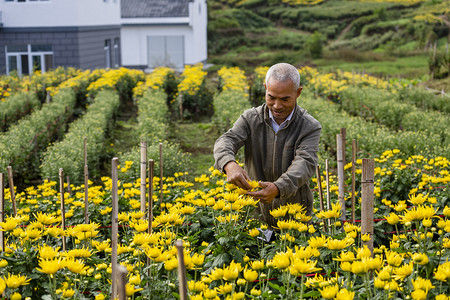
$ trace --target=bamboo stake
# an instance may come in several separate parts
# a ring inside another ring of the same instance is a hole
[[[71,196],[72,190],[71,191],[70,181],[70,177],[68,176],[66,176],[67,187],[67,191],[69,194],[69,196]]]
[[[159,145],[159,152],[160,158],[159,156],[160,164],[160,206],[162,209],[163,199],[163,163],[162,148],[163,144],[161,142]]]
[[[374,159],[362,159],[362,171],[361,182],[362,186],[361,195],[361,234],[370,234],[370,239],[368,242],[364,242],[363,245],[367,245],[371,251],[373,257],[373,239],[374,227],[373,212],[374,190]]]
[[[140,210],[143,212],[147,211],[146,210],[146,179],[147,159],[147,142],[143,141],[141,141],[140,150],[141,148],[140,176],[140,181],[141,179],[140,186],[140,205],[141,203]]]
[[[126,280],[127,270],[124,266],[119,265],[117,266],[118,278],[118,288],[119,300],[125,300],[127,299],[126,290],[127,278]]]
[[[15,196],[14,185],[12,167],[10,166],[7,167],[9,182],[10,192],[12,204],[14,217],[17,215],[16,201]]]
[[[178,272],[179,288],[180,300],[188,300],[187,291],[186,269],[184,262],[183,244],[182,240],[176,240],[174,244],[177,249],[178,259]]]
[[[330,210],[331,208],[330,198],[329,181],[329,163],[327,158],[326,160],[326,187],[327,205],[327,210]]]
[[[148,201],[148,234],[152,234],[152,230],[153,212],[153,190],[154,164],[154,160],[149,158],[148,163],[148,182],[149,186]],[[150,266],[150,259],[148,256],[147,261],[147,266]],[[150,276],[151,269],[149,267],[148,270],[148,276]]]
[[[344,174],[343,147],[342,134],[337,134],[336,138],[337,142],[337,164],[338,186],[338,197],[341,207],[342,214],[340,218],[342,222],[346,220],[346,211],[344,193],[344,185],[345,181]]]
[[[354,225],[355,223],[355,197],[356,190],[355,192],[356,186],[356,141],[354,138],[352,141],[352,187],[351,206],[351,211],[352,209],[351,217],[351,221]]]
[[[60,198],[61,206],[60,204],[61,218],[61,227],[64,232],[65,230],[65,212],[64,193],[64,172],[62,168],[59,169],[60,190]],[[63,251],[66,251],[66,239],[64,235],[62,237],[62,245]]]
[[[323,193],[321,182],[320,167],[318,164],[316,167],[316,173],[318,188],[320,204],[320,210],[323,211],[324,211]]]
[[[2,173],[0,173],[0,216],[0,222],[4,222],[4,174]],[[0,242],[1,250],[2,252],[5,248],[4,231],[0,231]]]
[[[89,179],[88,172],[87,151],[87,139],[88,138],[84,137],[84,176],[85,196],[85,224],[89,224],[88,203],[88,177]]]
[[[342,136],[342,152],[343,156],[342,157],[344,167],[346,164],[346,128],[340,128],[340,133]]]
[[[179,95],[179,106],[180,116],[180,120],[183,120],[183,97],[181,93]]]
[[[112,160],[112,231],[111,246],[112,250],[111,257],[112,276],[111,281],[112,283],[111,292],[112,290],[111,299],[115,299],[117,295],[117,264],[118,258],[117,260],[118,240],[118,158],[114,157]]]
[[[324,211],[324,204],[323,193],[321,177],[320,172],[320,167],[318,164],[316,167],[316,173],[318,189],[319,192],[320,208],[321,211]],[[327,227],[324,219],[324,230],[327,231]]]
[[[148,195],[148,223],[149,221],[148,228],[148,234],[152,234],[152,230],[153,212],[153,185],[154,161],[153,159],[149,159],[148,164],[149,168],[148,169],[149,194]]]
[[[327,210],[330,210],[331,208],[330,197],[329,180],[329,163],[327,158],[326,161],[326,181],[326,186],[327,204]],[[331,225],[331,220],[329,219],[327,219],[328,229]]]

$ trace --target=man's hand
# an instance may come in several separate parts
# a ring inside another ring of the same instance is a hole
[[[224,170],[227,176],[227,182],[231,183],[241,188],[246,190],[250,190],[251,188],[250,184],[248,182],[250,179],[248,175],[238,163],[234,161],[230,161],[225,165]]]
[[[260,182],[259,184],[262,189],[258,191],[254,192],[247,192],[247,194],[257,199],[266,204],[270,204],[274,198],[278,196],[279,194],[279,190],[277,186],[274,183],[270,182]]]

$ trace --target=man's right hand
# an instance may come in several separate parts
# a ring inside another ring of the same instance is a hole
[[[235,185],[241,188],[246,190],[250,190],[251,188],[250,184],[247,182],[251,180],[250,179],[248,175],[238,163],[234,161],[230,161],[224,166],[224,170],[227,176],[227,182]]]

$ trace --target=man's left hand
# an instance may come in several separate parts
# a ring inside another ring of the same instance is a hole
[[[274,183],[270,182],[260,182],[259,184],[262,189],[258,191],[254,192],[247,192],[247,194],[259,200],[264,203],[269,204],[271,203],[273,199],[279,195],[279,190],[277,186]]]

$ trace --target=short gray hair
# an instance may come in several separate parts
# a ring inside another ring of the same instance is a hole
[[[290,64],[286,63],[278,63],[270,67],[266,74],[265,82],[267,83],[270,78],[276,79],[275,80],[283,82],[289,80],[293,82],[295,90],[299,89],[300,83],[300,76],[299,71],[295,67]]]

